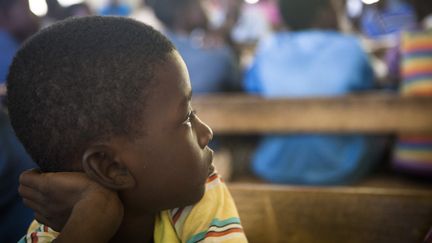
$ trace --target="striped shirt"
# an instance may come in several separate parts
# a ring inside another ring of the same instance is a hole
[[[401,51],[402,57],[401,68],[402,82],[401,93],[405,96],[432,96],[432,29],[424,31],[408,32],[403,33],[401,41]],[[394,161],[394,165],[397,169],[413,173],[424,176],[432,176],[432,136],[422,135],[418,136],[402,135],[395,148]]]
[[[402,94],[410,96],[432,96],[432,29],[422,32],[407,32],[402,35],[401,49],[402,55],[402,59],[401,68],[403,81],[402,86]]]
[[[154,242],[157,243],[167,242],[172,243],[188,243],[209,242],[239,243],[248,242],[242,228],[236,207],[232,198],[225,184],[217,174],[213,173],[207,180],[206,185],[206,191],[203,197],[197,204],[185,207],[162,211],[157,215],[154,232]],[[59,234],[48,227],[33,221],[26,235],[18,243],[32,242],[30,243],[39,243],[52,242]]]

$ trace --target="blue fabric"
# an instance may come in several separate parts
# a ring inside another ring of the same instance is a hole
[[[24,233],[34,217],[33,212],[28,208],[23,205],[22,200],[18,194],[18,177],[22,171],[36,166],[27,154],[21,144],[17,139],[10,125],[7,115],[3,111],[0,103],[0,242],[17,242]],[[6,32],[0,30],[0,84],[3,84],[6,80],[9,67],[13,59],[15,53],[18,48],[18,43]]]
[[[239,83],[239,78],[234,57],[230,49],[224,46],[219,47],[205,48],[200,45],[199,41],[190,36],[181,36],[170,32],[166,32],[167,37],[171,40],[186,63],[189,72],[193,93],[209,93],[220,92],[238,89],[241,85]]]
[[[385,35],[394,35],[395,38],[400,31],[414,28],[416,25],[416,17],[415,12],[412,6],[407,3],[403,1],[397,0],[389,0],[386,7],[381,10],[377,8],[372,7],[366,8],[361,18],[361,28],[363,33],[369,37],[373,38],[377,38],[381,37]]]
[[[248,92],[262,95],[268,98],[287,97],[336,96],[355,91],[373,89],[374,76],[366,55],[355,38],[335,32],[331,32],[311,30],[302,32],[278,33],[265,40],[259,47],[255,59],[244,80],[244,84]],[[380,156],[382,149],[378,141],[373,137],[354,135],[307,135],[290,135],[282,136],[268,135],[261,141],[253,158],[252,169],[259,176],[272,182],[281,183],[310,184],[339,184],[348,183],[361,177],[370,171]]]
[[[0,84],[1,84],[5,83],[8,72],[9,67],[13,59],[14,55],[18,48],[18,43],[6,32],[2,30],[0,30]]]
[[[100,15],[107,16],[107,15],[124,16],[128,16],[131,14],[132,10],[129,6],[125,5],[119,5],[117,6],[107,6],[101,9],[100,11]]]
[[[8,119],[5,113],[0,110],[0,242],[17,242],[21,236],[25,233],[27,228],[32,220],[34,216],[31,210],[23,205],[22,200],[18,193],[18,178],[21,172],[30,168],[36,167],[26,152],[21,144],[17,139],[11,127]]]
[[[307,31],[303,32],[289,33],[285,32],[276,34],[264,41],[259,47],[252,66],[246,74],[245,87],[249,92],[258,93],[267,97],[295,97],[328,96],[342,95],[352,91],[358,91],[372,89],[374,79],[373,72],[366,55],[362,50],[360,45],[354,37],[342,35],[336,32]]]

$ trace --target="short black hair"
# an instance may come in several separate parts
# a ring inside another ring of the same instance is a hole
[[[293,30],[301,30],[311,28],[317,19],[319,14],[323,9],[331,7],[331,3],[330,0],[279,0],[279,11],[285,24],[286,24]]]
[[[175,48],[168,39],[148,25],[127,18],[94,16],[68,19],[53,25],[41,31],[28,40],[17,53],[14,59],[7,79],[9,111],[13,128],[28,152],[43,171],[64,171],[71,170],[71,162],[79,160],[85,149],[91,143],[118,136],[130,138],[144,130],[140,125],[144,118],[140,115],[144,110],[146,97],[151,86],[156,66],[164,62],[168,56]]]
[[[174,24],[179,13],[185,9],[190,6],[190,5],[195,0],[155,0],[150,2],[149,1],[149,5],[153,10],[155,14],[155,15],[163,24],[169,28],[172,28]]]

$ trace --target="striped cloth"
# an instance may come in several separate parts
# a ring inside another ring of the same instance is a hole
[[[407,32],[402,34],[401,47],[402,60],[401,65],[402,84],[401,91],[402,95],[407,96],[432,96],[432,29],[420,32]],[[394,165],[396,169],[417,174],[423,176],[432,176],[432,136],[426,136],[422,135],[418,136],[401,135],[399,142],[396,144],[394,158]]]
[[[213,173],[207,180],[205,196],[197,204],[182,208],[162,211],[156,218],[154,234],[154,243],[197,243],[207,243],[220,242],[227,243],[241,243],[248,242],[244,234],[234,202],[226,186],[217,174]],[[26,236],[21,239],[19,243],[25,242],[38,243],[52,242],[59,234],[51,229],[34,221],[30,227]]]

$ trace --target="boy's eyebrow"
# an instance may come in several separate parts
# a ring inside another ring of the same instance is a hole
[[[184,109],[185,106],[188,106],[190,101],[191,101],[192,97],[192,90],[189,90],[189,91],[186,97],[184,98],[183,99],[181,103],[180,104],[180,109]]]
[[[188,101],[191,101],[192,97],[192,90],[189,90],[189,92],[187,98]]]

